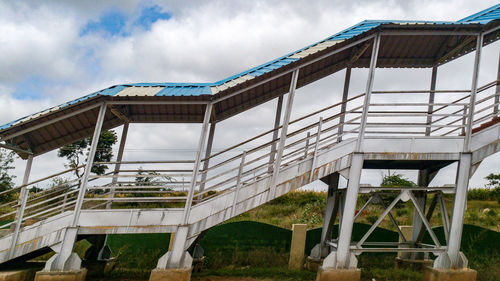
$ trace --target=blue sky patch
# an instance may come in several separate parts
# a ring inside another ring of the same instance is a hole
[[[141,14],[139,18],[134,22],[134,25],[138,25],[145,29],[145,30],[149,30],[150,29],[152,24],[159,20],[167,20],[171,18],[171,14],[162,11],[161,7],[157,5],[146,7],[145,7],[141,10]]]
[[[108,11],[102,14],[101,15],[98,20],[92,20],[87,23],[80,33],[81,36],[96,32],[102,32],[107,35],[116,36],[126,36],[130,35],[127,29],[127,23],[131,22],[133,18],[137,19],[131,23],[131,26],[138,26],[148,31],[151,28],[152,24],[159,20],[167,20],[171,18],[171,14],[162,11],[161,7],[157,5],[153,5],[142,8],[138,17],[133,15],[129,16],[116,9]]]
[[[126,26],[127,18],[124,14],[117,10],[114,10],[103,13],[97,21],[89,21],[85,27],[81,30],[80,34],[83,35],[90,33],[102,31],[110,35],[117,35],[126,36],[125,32],[124,30]]]
[[[44,93],[44,89],[47,81],[37,76],[30,76],[23,81],[17,84],[15,89],[12,95],[17,99],[38,99],[43,97]]]

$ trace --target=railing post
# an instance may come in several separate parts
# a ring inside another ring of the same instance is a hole
[[[306,140],[305,144],[304,153],[304,159],[307,158],[308,150],[309,150],[310,136],[311,135],[310,132],[307,132]]]
[[[278,129],[280,125],[281,114],[282,110],[283,99],[283,95],[280,95],[277,102],[276,114],[275,119],[273,136],[272,140],[273,142],[271,146],[271,150],[270,155],[268,172],[271,173],[272,171],[272,166],[275,159],[276,153],[276,141],[278,138]]]
[[[92,168],[97,147],[106,111],[107,103],[103,103],[100,107],[94,131],[90,149],[87,161],[80,185],[77,200],[75,206],[71,227],[76,227],[78,223],[83,202],[90,174]]]
[[[275,188],[277,184],[277,180],[279,173],[279,169],[281,165],[281,161],[285,144],[287,132],[291,114],[292,107],[299,74],[299,68],[292,72],[289,93],[285,110],[283,123],[280,135],[279,143],[276,158],[274,162],[273,172],[269,188],[270,188],[268,195],[268,200],[274,199],[275,192]]]
[[[373,46],[372,51],[370,63],[370,67],[367,81],[366,85],[365,98],[363,108],[362,116],[360,122],[360,126],[358,139],[355,151],[357,152],[361,152],[364,140],[364,137],[369,108],[375,72],[380,43],[380,34],[377,34],[374,38]]]
[[[200,192],[204,191],[205,185],[205,181],[207,177],[207,169],[209,168],[209,164],[210,160],[209,158],[211,154],[216,124],[217,123],[213,122],[211,124],[210,122],[210,127],[208,137],[207,145],[204,157],[206,159],[203,164],[203,174],[201,175]]]
[[[468,112],[467,125],[465,134],[464,151],[466,152],[470,151],[470,143],[472,132],[473,123],[474,115],[474,111],[476,99],[478,79],[480,66],[481,55],[482,51],[483,39],[483,34],[481,33],[477,35],[477,39],[475,56],[473,72],[472,83],[470,97],[469,108]]]
[[[183,214],[183,223],[184,225],[188,224],[188,220],[193,198],[195,188],[199,171],[202,153],[204,149],[205,143],[206,138],[209,127],[209,123],[211,115],[212,107],[212,103],[208,103],[206,107],[202,128],[197,149],[195,161],[192,176],[190,183],[190,188],[189,188],[185,206]]]
[[[500,51],[499,53],[499,58],[497,75],[496,94],[495,93],[494,104],[495,104],[493,108],[494,117],[496,117],[497,116],[499,111],[500,95]]]
[[[344,131],[345,113],[347,107],[347,103],[346,102],[348,98],[349,89],[351,73],[351,68],[349,65],[347,68],[346,66],[346,71],[344,85],[342,101],[343,102],[341,106],[339,122],[338,135],[337,141],[339,142],[342,141],[342,135]]]
[[[309,182],[312,182],[314,171],[314,170],[316,167],[317,157],[317,153],[319,146],[322,125],[323,119],[321,116],[318,123],[318,127],[316,136],[316,140],[314,149],[313,154],[313,159],[310,173]]]
[[[235,194],[232,207],[231,213],[231,217],[233,217],[235,213],[235,210],[239,193],[239,191],[241,187],[241,179],[243,171],[244,165],[245,165],[246,151],[244,151],[242,155],[240,165],[238,171],[237,182],[236,180]]]
[[[435,97],[436,82],[437,76],[437,66],[433,66],[431,76],[431,80],[429,96],[428,114],[426,122],[425,136],[430,136],[431,130],[433,108]]]
[[[467,109],[468,109],[467,105],[464,105],[463,108],[463,112],[462,123],[461,134],[465,136],[466,132],[467,118]]]
[[[125,145],[129,127],[129,123],[127,122],[128,123],[124,123],[118,151],[117,156],[115,167],[111,184],[110,194],[109,196],[109,200],[106,204],[106,209],[111,209],[112,205],[112,198],[114,198],[115,194],[115,186],[118,180],[118,176],[121,166],[121,162],[123,158],[123,153]]]
[[[28,182],[31,171],[33,159],[33,155],[29,155],[27,161],[21,189],[19,199],[19,206],[18,211],[16,215],[16,220],[14,232],[12,237],[11,244],[8,255],[8,259],[12,259],[14,255],[15,249],[18,239],[20,229],[22,222],[27,201],[29,195],[29,191],[26,185]]]

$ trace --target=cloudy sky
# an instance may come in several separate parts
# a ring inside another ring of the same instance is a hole
[[[457,20],[498,3],[494,0],[428,0],[292,1],[138,1],[134,0],[118,1],[30,1],[0,0],[0,124],[113,85],[132,82],[213,82],[260,64],[322,39],[366,19]],[[125,158],[131,159],[150,155],[165,159],[173,149],[193,149],[196,145],[199,125],[132,125]],[[274,101],[218,124],[214,147],[222,148],[273,126]],[[293,111],[293,117],[338,101],[342,89],[343,71],[299,90]],[[382,70],[377,72],[375,89],[428,89],[430,70]],[[438,88],[469,88],[473,57],[469,55],[441,68],[438,77]],[[492,81],[496,77],[499,43],[485,47],[481,70],[481,83]],[[35,159],[33,178],[65,168],[53,151]],[[482,186],[486,175],[491,172],[500,172],[500,157],[494,156],[486,160],[472,179],[472,186]],[[351,93],[361,92],[365,84],[366,70],[354,70]],[[434,185],[454,182],[453,167],[449,167],[434,181]],[[367,171],[361,181],[377,185],[381,177],[381,171]],[[18,181],[23,169],[23,161],[16,161]],[[414,173],[404,172],[409,178],[414,177]]]

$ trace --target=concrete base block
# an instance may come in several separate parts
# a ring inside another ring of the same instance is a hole
[[[320,266],[317,276],[316,281],[360,281],[361,277],[361,270],[359,269],[330,269],[328,268],[324,269]]]
[[[191,268],[182,268],[180,269],[154,269],[151,273],[149,281],[190,281],[191,277]]]
[[[476,277],[477,273],[476,271],[468,268],[460,269],[436,269],[428,267],[425,273],[425,281],[476,281]]]
[[[4,271],[0,271],[0,281],[30,281],[34,278],[36,270],[33,268],[27,268],[29,269],[12,270]]]
[[[40,271],[36,273],[34,281],[85,281],[87,273],[87,269],[83,268],[81,270],[73,271]]]
[[[396,257],[395,262],[395,267],[399,269],[405,269],[407,268],[415,270],[424,270],[428,267],[432,267],[433,263],[433,260],[428,259],[424,260],[413,260],[405,259],[398,257]]]

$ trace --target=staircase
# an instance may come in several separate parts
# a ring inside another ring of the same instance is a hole
[[[194,160],[136,161],[120,161],[101,163],[115,165],[115,171],[101,176],[90,176],[78,222],[78,235],[89,235],[127,233],[154,233],[175,232],[180,225],[188,225],[186,249],[201,232],[303,186],[337,172],[348,178],[352,155],[356,150],[360,130],[364,93],[344,101],[324,108],[289,122],[290,129],[282,135],[282,125],[200,160],[205,168],[199,170],[194,181],[191,177],[193,173],[189,168]],[[428,107],[427,103],[396,101],[389,103],[378,103],[373,98],[368,114],[362,152],[365,163],[381,161],[440,161],[449,163],[459,161],[459,154],[464,151],[465,138],[463,132],[467,125],[468,93],[456,91],[461,97],[450,102],[435,103],[431,113],[415,113],[415,107]],[[70,226],[74,215],[74,207],[78,199],[80,176],[53,185],[50,189],[37,193],[22,194],[26,188],[41,185],[62,176],[71,176],[75,170],[86,168],[80,166],[26,184],[0,194],[6,197],[21,192],[21,196],[11,196],[12,200],[0,205],[5,210],[0,219],[13,221],[2,226],[4,236],[0,238],[0,264],[16,259],[24,259],[51,249],[59,252],[65,229]],[[477,167],[484,158],[500,150],[500,126],[497,111],[491,113],[495,95],[490,93],[499,81],[495,81],[478,89],[478,94],[483,93],[488,96],[477,99],[473,119],[473,132],[470,142],[473,167]],[[154,165],[162,168],[138,169],[123,169],[127,166]],[[395,94],[396,91],[374,91],[373,96]],[[398,111],[378,110],[386,107],[407,109]],[[190,189],[192,193],[191,203],[187,205]],[[17,197],[24,198],[25,206],[18,201]],[[15,231],[16,221],[21,223],[19,230]],[[144,181],[130,181],[139,177]],[[418,117],[427,121],[420,123]],[[447,94],[453,91],[441,91]]]

